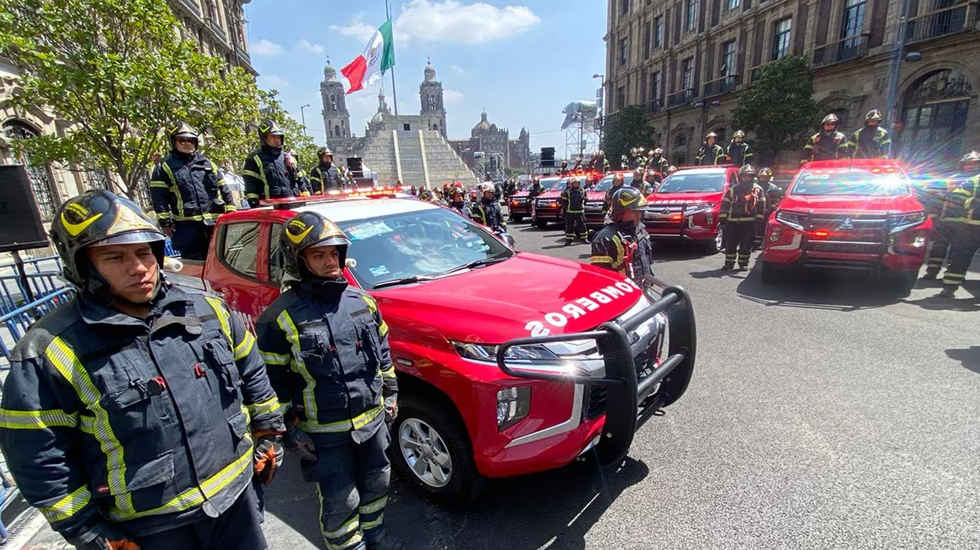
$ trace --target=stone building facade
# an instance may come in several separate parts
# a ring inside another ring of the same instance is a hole
[[[509,129],[500,128],[495,124],[489,122],[488,115],[484,110],[481,115],[481,119],[471,130],[471,138],[462,140],[455,140],[451,142],[457,152],[472,169],[478,173],[484,173],[487,163],[502,168],[518,169],[527,168],[530,156],[529,135],[524,127],[516,140],[509,139]],[[484,158],[477,158],[473,153],[482,152]]]
[[[766,63],[785,55],[807,55],[814,72],[814,97],[821,111],[838,113],[843,131],[859,128],[867,111],[876,107],[886,112],[890,68],[900,27],[902,0],[607,0],[608,17],[605,98],[610,117],[627,104],[644,107],[658,139],[673,164],[690,163],[704,134],[714,130],[726,144],[734,130],[732,116],[740,92],[753,83]],[[907,55],[900,67],[896,99],[897,123],[890,129],[902,159],[932,166],[946,165],[965,151],[980,147],[980,108],[973,86],[980,86],[980,35],[977,31],[977,2],[950,0],[909,0],[909,18],[905,30]]]
[[[88,170],[77,167],[32,162],[27,156],[16,154],[10,144],[12,140],[27,139],[33,136],[64,133],[70,125],[42,105],[23,113],[0,106],[0,163],[22,163],[26,165],[42,221],[50,222],[56,208],[65,200],[89,188],[108,188],[110,175],[102,170]],[[203,52],[222,58],[229,66],[239,66],[254,74],[247,47],[243,6],[251,0],[169,0],[175,14],[183,24],[179,30],[183,37],[195,41]],[[0,57],[0,105],[17,87],[19,70]],[[143,206],[149,208],[148,191],[144,189]]]

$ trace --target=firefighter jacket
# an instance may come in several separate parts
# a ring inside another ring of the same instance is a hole
[[[716,165],[725,161],[725,153],[721,146],[717,144],[709,146],[704,142],[696,153],[696,165]]]
[[[728,145],[727,152],[727,156],[730,163],[738,167],[751,162],[753,155],[753,153],[748,143],[744,141],[740,143],[732,142]]]
[[[344,179],[337,167],[331,164],[327,165],[322,163],[315,167],[311,170],[309,180],[311,191],[314,194],[319,194],[326,191],[343,189],[344,185]]]
[[[753,180],[741,182],[729,188],[722,200],[719,216],[719,221],[738,222],[761,221],[766,213],[766,194]]]
[[[964,180],[957,186],[944,195],[942,212],[940,218],[944,222],[980,226],[980,174],[971,178]]]
[[[560,202],[562,210],[567,214],[579,214],[584,213],[584,205],[586,197],[586,192],[580,188],[576,189],[572,188],[567,188],[560,194]]]
[[[609,269],[629,277],[638,283],[647,283],[653,276],[652,264],[653,260],[653,251],[651,242],[647,233],[640,223],[630,226],[626,224],[608,223],[593,237],[590,260],[590,264]]]
[[[496,201],[484,199],[473,205],[471,211],[471,216],[473,220],[495,231],[502,228],[506,225],[503,220],[502,213],[499,206]]]
[[[669,162],[665,157],[661,156],[654,156],[649,159],[647,164],[647,168],[661,173],[661,177],[665,176],[667,171],[669,168]]]
[[[620,186],[612,185],[606,192],[604,198],[604,210],[608,211],[610,209],[612,202],[612,195],[619,189],[624,185],[618,185]]]
[[[781,200],[783,195],[783,189],[771,182],[764,183],[757,180],[756,184],[761,188],[762,194],[766,201],[765,208],[766,213],[770,212],[775,209]]]
[[[804,147],[803,156],[803,161],[834,160],[838,159],[847,147],[846,135],[838,131],[827,133],[821,131],[811,136]]]
[[[246,182],[246,195],[253,207],[257,205],[259,199],[299,196],[301,192],[309,192],[309,185],[302,173],[287,160],[287,156],[281,148],[273,148],[264,145],[252,152],[245,161],[241,173]]]
[[[299,427],[308,433],[335,439],[339,442],[352,440],[361,443],[371,438],[384,423],[384,398],[397,395],[397,379],[390,357],[387,325],[383,320],[375,300],[362,290],[348,286],[346,280],[328,280],[317,278],[295,284],[268,307],[259,318],[256,325],[259,347],[267,365],[270,378],[280,400],[300,422]]]
[[[154,167],[149,185],[154,210],[162,225],[167,225],[175,221],[213,221],[222,213],[236,210],[237,206],[231,190],[224,185],[224,180],[216,165],[199,153],[188,154],[172,151]]]
[[[887,158],[891,139],[886,130],[876,126],[874,128],[867,126],[854,132],[848,144],[848,148],[852,153],[853,158]]]
[[[252,335],[218,298],[163,286],[146,320],[129,316],[84,296],[54,311],[35,324],[14,350],[0,408],[0,441],[10,469],[27,502],[39,509],[54,529],[75,545],[94,535],[100,522],[124,522],[129,533],[152,534],[225,512],[253,479],[251,431],[270,430],[281,431],[284,427],[278,404]]]
[[[537,181],[535,181],[530,188],[529,193],[529,199],[532,199],[541,194],[543,191],[542,185]]]

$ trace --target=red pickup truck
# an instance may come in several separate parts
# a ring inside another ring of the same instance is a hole
[[[670,404],[684,393],[693,370],[696,349],[695,326],[689,296],[676,286],[644,290],[616,273],[565,259],[513,251],[493,234],[448,209],[423,201],[389,198],[336,200],[280,201],[274,206],[226,214],[219,218],[205,263],[188,262],[175,277],[220,293],[233,309],[253,319],[279,295],[283,266],[279,245],[283,222],[300,211],[317,211],[340,225],[351,239],[345,278],[374,296],[390,328],[391,353],[401,387],[399,416],[392,426],[394,465],[402,476],[429,494],[465,500],[475,496],[483,478],[512,476],[561,467],[587,452],[610,464],[626,455],[639,422],[657,408]]]
[[[550,223],[563,221],[562,210],[560,202],[560,196],[567,183],[567,179],[563,177],[555,177],[541,178],[540,182],[542,190],[540,194],[532,200],[531,219],[533,224],[542,229],[546,227]]]
[[[896,160],[864,159],[851,161],[817,161],[804,164],[791,183],[777,210],[771,215],[762,256],[762,277],[765,282],[775,282],[786,268],[794,266],[872,271],[893,278],[905,295],[913,287],[925,255],[926,245],[932,226],[923,206],[915,196],[910,181],[903,168]]]
[[[729,188],[738,181],[738,168],[730,166],[681,168],[665,179],[654,193],[649,195],[643,221],[649,235],[656,239],[681,239],[698,243],[709,253],[715,253],[723,247],[723,230],[718,224],[722,198]]]

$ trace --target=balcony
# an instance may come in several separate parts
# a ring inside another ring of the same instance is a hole
[[[729,75],[713,81],[707,82],[704,86],[704,96],[706,97],[724,94],[736,89],[741,80],[739,75]]]
[[[863,35],[852,35],[836,42],[825,44],[814,49],[812,60],[812,64],[814,68],[822,67],[863,57],[867,54],[868,46],[867,37]]]
[[[657,113],[662,111],[664,107],[663,100],[658,98],[651,101],[646,104],[646,109],[647,113]]]
[[[668,108],[671,108],[683,105],[690,104],[696,96],[696,90],[693,88],[688,88],[668,95],[667,102]]]
[[[906,41],[910,43],[922,41],[962,32],[973,30],[972,20],[976,19],[976,7],[970,9],[973,2],[963,2],[953,6],[933,11],[909,20],[906,26]]]
[[[197,3],[193,0],[176,0],[176,3],[185,10],[197,18],[201,18],[201,13],[200,8]]]

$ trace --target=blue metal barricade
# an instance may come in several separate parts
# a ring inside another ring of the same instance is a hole
[[[0,351],[6,360],[0,368],[9,368],[9,361],[12,348],[27,331],[33,323],[55,308],[72,300],[77,293],[73,287],[64,287],[38,299],[28,304],[23,305],[3,315],[0,319]]]

